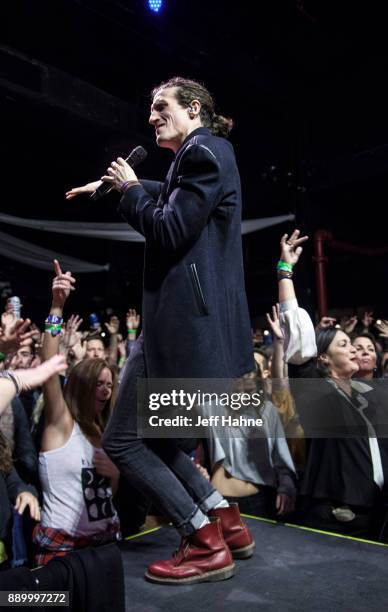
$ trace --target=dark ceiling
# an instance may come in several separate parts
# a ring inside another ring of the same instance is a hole
[[[275,0],[252,2],[165,0],[160,14],[149,12],[147,0],[58,0],[54,2],[13,0],[1,7],[0,97],[3,185],[1,211],[18,216],[63,220],[118,221],[115,195],[94,206],[87,199],[64,202],[65,189],[98,177],[111,159],[142,143],[150,153],[141,170],[144,177],[162,178],[171,160],[169,153],[157,149],[148,126],[149,92],[156,83],[178,74],[202,80],[216,96],[219,111],[235,118],[236,126],[232,134],[242,178],[244,198],[244,219],[294,213],[303,232],[312,236],[318,228],[329,229],[337,240],[365,247],[387,247],[388,147],[387,92],[388,52],[383,4],[305,0]],[[143,246],[136,244],[74,239],[2,226],[0,230],[52,249],[96,263],[111,263],[111,273],[79,275],[79,288],[72,307],[84,313],[109,307],[122,314],[129,305],[140,307]],[[367,257],[328,250],[328,304],[335,309],[371,306],[381,316],[388,316],[384,288],[387,278],[388,256]],[[277,258],[279,235],[293,226],[283,225],[244,237],[247,289],[252,318],[262,315],[276,297],[276,286],[272,270]],[[13,292],[21,295],[28,311],[42,319],[47,308],[50,281],[47,273],[0,257],[0,282],[11,281]],[[299,267],[297,283],[301,302],[314,310],[315,294],[312,240]],[[51,95],[37,95],[41,83],[37,75],[43,64]],[[93,95],[91,85],[102,91]]]

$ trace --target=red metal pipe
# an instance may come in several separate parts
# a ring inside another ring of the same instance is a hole
[[[332,235],[328,232],[324,230],[317,230],[314,235],[314,259],[316,266],[316,278],[317,294],[319,318],[326,316],[328,311],[327,303],[326,270],[327,258],[324,253],[324,247],[325,241],[332,241]]]
[[[328,239],[328,246],[338,251],[342,251],[350,253],[368,256],[377,256],[382,255],[388,253],[388,246],[384,247],[370,248],[354,246],[354,245],[333,240],[334,239]]]
[[[383,247],[371,248],[361,247],[334,240],[331,233],[322,229],[315,231],[314,240],[314,260],[316,264],[316,280],[319,317],[327,316],[328,309],[327,306],[326,267],[328,260],[324,253],[325,242],[333,249],[344,252],[372,257],[382,255],[388,253],[388,246]]]

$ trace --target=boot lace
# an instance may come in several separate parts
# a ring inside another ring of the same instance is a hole
[[[189,540],[187,537],[183,537],[182,539],[179,547],[173,554],[174,565],[179,565],[186,557],[190,544]]]

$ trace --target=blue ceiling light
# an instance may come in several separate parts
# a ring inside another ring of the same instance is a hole
[[[148,4],[151,11],[152,10],[154,12],[159,12],[159,11],[162,6],[162,0],[148,0]]]

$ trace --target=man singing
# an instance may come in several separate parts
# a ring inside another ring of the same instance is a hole
[[[156,562],[149,567],[146,576],[151,581],[169,584],[189,584],[197,582],[223,580],[234,574],[233,558],[247,558],[253,553],[254,543],[247,527],[241,520],[237,505],[231,506],[204,477],[173,439],[144,440],[137,437],[136,378],[236,378],[254,369],[249,316],[245,292],[241,240],[241,192],[239,175],[232,146],[225,138],[232,127],[232,121],[216,114],[212,97],[204,86],[194,81],[176,77],[153,89],[149,123],[154,127],[157,145],[174,151],[175,156],[164,183],[139,180],[131,167],[121,157],[114,162],[101,179],[123,194],[118,209],[129,224],[144,236],[146,241],[144,271],[143,312],[143,331],[128,360],[120,387],[119,397],[103,439],[104,449],[126,477],[168,516],[183,537],[180,549],[170,560]],[[94,191],[101,183],[96,182],[68,191],[67,198]]]

